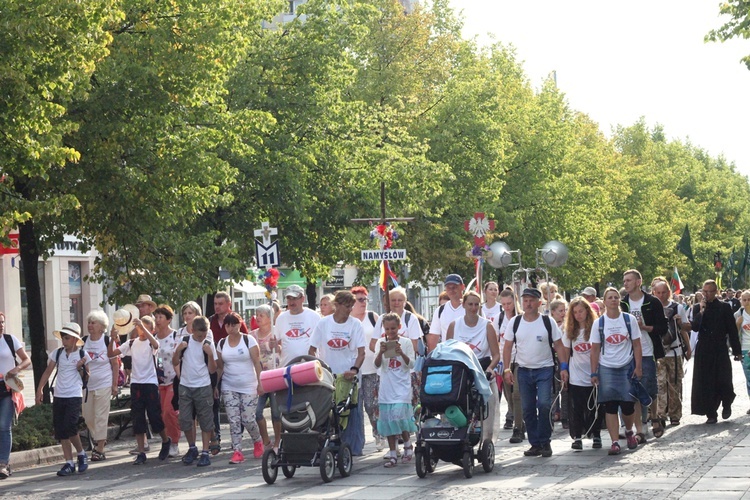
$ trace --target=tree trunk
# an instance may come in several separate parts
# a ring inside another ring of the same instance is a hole
[[[39,254],[33,222],[31,220],[19,226],[19,241],[20,255],[23,265],[26,290],[31,347],[31,357],[34,375],[34,388],[37,386],[46,367],[48,358],[46,350],[46,340],[42,299],[38,272]],[[49,403],[49,390],[45,387],[44,401]]]

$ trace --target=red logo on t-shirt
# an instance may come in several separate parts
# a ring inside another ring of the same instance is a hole
[[[579,343],[574,346],[574,350],[577,352],[585,353],[591,350],[591,343]]]
[[[388,367],[391,369],[396,369],[401,367],[402,365],[401,361],[398,360],[398,358],[391,358],[389,362]]]
[[[747,323],[742,326],[743,331],[744,330],[750,330],[750,323]]]
[[[304,330],[299,329],[297,328],[293,328],[285,333],[286,336],[290,338],[297,338],[305,336],[309,337],[310,335],[310,329]]]
[[[480,352],[479,347],[478,345],[475,345],[468,342],[465,343],[470,347],[470,349],[476,353]]]
[[[627,336],[626,335],[618,334],[614,334],[607,337],[606,340],[607,343],[612,345],[616,345],[621,343],[627,340]]]
[[[347,347],[349,345],[349,341],[347,339],[341,338],[336,338],[329,340],[327,343],[328,346],[334,349],[339,349]]]

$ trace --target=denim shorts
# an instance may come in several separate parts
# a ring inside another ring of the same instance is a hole
[[[270,400],[271,417],[272,421],[280,421],[281,419],[280,411],[277,405],[275,393],[266,393],[258,397],[258,403],[256,409],[256,421],[264,420],[264,411],[266,404],[266,402]]]
[[[630,394],[630,375],[632,372],[633,362],[618,368],[611,368],[600,365],[599,370],[598,404],[612,401],[621,402],[630,402],[635,401]]]
[[[650,396],[654,399],[658,396],[658,388],[656,370],[656,363],[653,356],[642,357],[642,376],[640,381]]]

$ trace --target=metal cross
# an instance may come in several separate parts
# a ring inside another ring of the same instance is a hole
[[[390,218],[386,218],[385,182],[380,182],[380,198],[381,218],[365,218],[351,219],[351,222],[373,224],[371,223],[384,224],[387,222],[410,222],[414,220],[414,217]],[[386,312],[390,312],[390,300],[388,291],[386,289],[384,296],[384,304]],[[387,276],[386,281],[387,283]]]

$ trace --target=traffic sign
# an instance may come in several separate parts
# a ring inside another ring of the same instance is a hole
[[[407,254],[405,249],[386,249],[382,250],[361,250],[361,259],[362,261],[401,260],[406,260]]]

